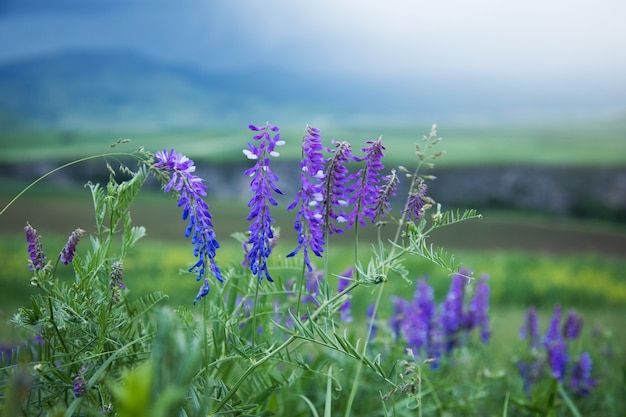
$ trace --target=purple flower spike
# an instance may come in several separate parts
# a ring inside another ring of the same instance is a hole
[[[312,268],[308,253],[309,249],[320,258],[324,248],[324,224],[322,211],[324,198],[324,168],[325,160],[322,153],[322,140],[318,129],[308,126],[302,142],[301,178],[301,188],[298,192],[294,201],[288,206],[287,210],[293,210],[300,202],[301,206],[294,223],[294,227],[298,236],[298,245],[287,257],[295,256],[302,248],[305,264],[310,272]]]
[[[87,382],[83,374],[85,373],[86,367],[84,364],[81,369],[81,370],[73,380],[74,385],[73,388],[74,395],[76,398],[81,397],[85,395],[87,391]]]
[[[402,215],[406,215],[406,221],[411,221],[411,220],[416,222],[420,220],[427,206],[427,201],[428,197],[426,195],[428,186],[426,184],[423,180],[419,180],[419,181],[416,185],[416,190],[411,193],[405,207],[402,212]]]
[[[85,231],[83,229],[77,228],[69,237],[67,242],[60,255],[60,259],[63,264],[68,265],[73,260],[77,247],[79,241]]]
[[[28,222],[24,229],[26,234],[26,238],[28,245],[28,251],[30,255],[30,259],[29,270],[39,270],[45,268],[45,263],[46,257],[43,251],[43,248],[40,240],[41,236],[37,234],[37,232]]]
[[[478,281],[475,291],[474,296],[469,304],[469,326],[468,330],[475,328],[480,328],[481,332],[480,337],[483,343],[488,343],[490,335],[489,326],[489,304],[490,288],[487,283],[488,275],[483,275]]]
[[[567,339],[574,340],[578,338],[580,334],[582,327],[582,319],[575,311],[571,310],[568,314],[563,325],[562,332],[563,337]]]
[[[539,348],[540,335],[538,318],[537,311],[535,307],[530,307],[527,311],[524,323],[519,332],[520,339],[524,340],[527,339],[531,349],[536,350]]]
[[[337,226],[332,220],[338,223],[343,223],[348,221],[348,216],[342,207],[349,206],[350,196],[354,189],[354,184],[349,184],[357,178],[350,174],[345,164],[358,160],[351,154],[351,145],[347,142],[334,142],[336,147],[334,150],[328,150],[334,153],[332,157],[328,159],[328,165],[325,177],[325,191],[324,212],[325,229],[330,235],[343,233],[343,229]]]
[[[562,383],[565,376],[566,368],[569,358],[567,352],[567,346],[559,330],[561,317],[561,308],[557,306],[554,310],[554,314],[551,320],[544,339],[544,346],[548,354],[548,360],[552,371],[552,375]]]
[[[596,384],[596,380],[591,377],[592,360],[587,352],[583,352],[580,356],[579,361],[574,364],[570,381],[570,386],[575,393],[579,395],[586,396]]]
[[[183,208],[182,218],[189,221],[184,237],[191,237],[191,241],[194,246],[194,256],[199,260],[188,270],[198,274],[197,281],[203,280],[203,283],[195,299],[194,303],[209,293],[210,287],[206,273],[207,261],[208,259],[210,272],[221,282],[223,282],[220,270],[215,261],[216,249],[220,246],[216,238],[208,205],[203,199],[207,194],[207,188],[202,179],[194,174],[196,168],[193,161],[182,154],[176,153],[173,149],[169,151],[165,150],[155,153],[156,162],[151,166],[156,170],[168,175],[170,179],[164,187],[165,192],[174,191],[180,196],[178,206]]]
[[[375,202],[375,218],[380,219],[385,216],[391,210],[390,203],[390,198],[396,195],[397,188],[399,180],[394,169],[392,169],[390,174],[383,177],[382,179],[385,183],[379,188]]]
[[[356,185],[356,191],[349,203],[354,205],[353,210],[348,219],[347,228],[350,228],[356,221],[363,226],[366,226],[366,218],[370,218],[373,224],[375,222],[377,211],[377,198],[379,194],[380,171],[384,168],[382,162],[384,146],[382,144],[382,136],[375,141],[368,141],[369,146],[361,150],[365,153],[365,167],[356,174],[358,178]]]
[[[459,331],[466,327],[466,318],[464,314],[464,291],[468,274],[469,273],[461,271],[453,276],[451,286],[446,298],[441,306],[441,311],[440,322],[445,342],[446,350],[448,353],[459,344]]]
[[[246,220],[252,221],[249,229],[250,237],[246,243],[249,248],[244,263],[249,266],[251,271],[260,281],[264,276],[269,282],[273,282],[267,267],[267,260],[271,253],[274,234],[271,225],[274,221],[270,213],[270,205],[274,206],[278,204],[274,198],[273,193],[282,194],[275,184],[279,178],[270,170],[270,156],[276,157],[280,155],[275,148],[286,144],[280,138],[279,128],[268,124],[263,127],[249,125],[250,130],[260,132],[252,138],[259,144],[248,143],[248,148],[243,151],[248,158],[257,161],[255,165],[245,171],[245,175],[251,178],[250,188],[253,194],[248,204],[251,210]],[[269,132],[275,132],[274,137]]]

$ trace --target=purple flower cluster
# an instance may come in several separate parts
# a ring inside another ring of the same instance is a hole
[[[127,287],[122,283],[123,277],[123,266],[121,262],[117,261],[111,265],[110,281],[111,301],[112,304],[119,304],[121,295],[121,290],[123,290]]]
[[[540,340],[539,327],[536,308],[532,307],[528,309],[523,325],[520,331],[520,339],[527,339],[531,354],[529,360],[519,360],[518,365],[527,393],[542,378],[547,370],[548,374],[562,383],[569,381],[569,386],[574,393],[582,395],[588,394],[589,390],[595,386],[595,381],[591,376],[591,368],[592,362],[588,353],[583,352],[580,356],[578,361],[570,363],[570,356],[568,352],[568,342],[577,340],[580,335],[582,327],[582,318],[574,311],[569,311],[566,319],[561,325],[561,308],[556,306],[541,344]]]
[[[300,202],[300,209],[297,214],[294,225],[298,238],[298,245],[287,257],[295,256],[302,248],[305,264],[310,272],[312,268],[308,254],[309,248],[316,256],[321,257],[324,249],[324,220],[322,212],[324,197],[324,167],[325,161],[322,151],[322,139],[318,130],[308,125],[302,143],[302,157],[300,165],[301,171],[301,187],[294,200],[287,209],[292,211]]]
[[[249,124],[249,129],[258,133],[252,137],[259,145],[248,142],[248,148],[243,151],[248,158],[256,161],[255,165],[244,172],[251,179],[250,188],[253,194],[248,204],[251,210],[246,220],[252,221],[249,230],[250,236],[247,242],[248,248],[244,263],[248,266],[254,275],[260,280],[264,277],[269,281],[273,282],[267,267],[267,260],[271,253],[274,236],[272,225],[274,221],[270,213],[270,205],[276,207],[277,203],[272,193],[283,194],[275,184],[279,179],[270,169],[270,156],[276,157],[280,155],[275,148],[286,143],[280,139],[279,128],[269,124],[259,127]],[[274,132],[274,136],[269,132]]]
[[[46,259],[41,242],[41,236],[37,234],[37,231],[28,223],[24,228],[26,235],[26,240],[28,244],[28,251],[30,255],[30,259],[29,270],[39,270],[44,268]]]
[[[76,376],[73,380],[74,385],[73,386],[73,390],[75,398],[81,397],[85,395],[87,391],[87,382],[84,376],[84,373],[86,369],[86,365],[83,365],[80,372]]]
[[[415,186],[415,190],[410,194],[402,213],[405,217],[406,221],[414,221],[416,222],[420,220],[427,206],[427,184],[423,180],[418,178]]]
[[[448,294],[443,302],[437,307],[434,298],[434,291],[423,278],[417,281],[414,297],[411,301],[400,298],[393,298],[394,312],[389,321],[389,325],[397,337],[403,337],[415,354],[436,360],[432,363],[436,366],[442,354],[450,354],[453,350],[465,343],[470,332],[475,329],[481,329],[480,337],[483,343],[489,343],[489,319],[488,314],[490,293],[486,275],[482,276],[477,282],[473,296],[470,301],[466,303],[467,273],[462,271],[454,276]]]
[[[325,176],[325,191],[323,217],[325,222],[325,231],[330,235],[343,233],[343,229],[336,225],[333,221],[341,224],[349,221],[349,216],[344,209],[348,206],[355,188],[353,182],[356,178],[355,174],[351,174],[345,164],[358,161],[352,154],[351,145],[346,141],[338,142],[334,141],[335,149],[327,151],[334,153],[327,161],[328,164]]]
[[[191,241],[194,246],[194,255],[199,260],[188,270],[198,274],[197,281],[203,280],[203,283],[196,297],[194,302],[208,294],[210,288],[206,270],[207,266],[215,277],[222,283],[221,272],[215,261],[216,251],[219,245],[214,231],[208,204],[203,199],[207,193],[207,188],[202,179],[194,174],[196,168],[193,161],[182,154],[176,153],[173,149],[169,151],[165,150],[155,153],[156,162],[151,167],[158,172],[166,174],[169,180],[164,186],[165,192],[175,192],[179,197],[178,206],[183,208],[182,218],[189,221],[184,237],[191,237]]]
[[[73,260],[77,247],[79,241],[85,231],[82,229],[78,228],[73,232],[71,233],[66,244],[62,250],[60,255],[60,259],[63,264],[68,265]]]
[[[377,200],[381,195],[380,187],[377,185],[380,181],[381,172],[384,167],[382,162],[384,146],[382,144],[382,138],[380,137],[375,141],[368,141],[369,146],[361,150],[365,153],[365,157],[358,160],[365,160],[365,167],[356,173],[357,180],[354,194],[349,203],[355,206],[348,219],[347,228],[350,228],[356,221],[364,227],[366,224],[366,218],[370,218],[373,224],[377,216],[377,206],[381,203]]]

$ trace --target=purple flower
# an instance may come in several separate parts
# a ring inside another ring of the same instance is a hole
[[[339,278],[338,287],[337,291],[340,293],[346,289],[350,285],[351,279],[353,276],[354,269],[351,267],[344,271]],[[351,309],[352,303],[351,304],[350,294],[345,295],[348,297],[345,302],[341,305],[340,310],[340,317],[343,322],[347,323],[352,321]]]
[[[406,216],[406,221],[413,221],[417,222],[422,216],[428,204],[426,195],[427,187],[426,183],[421,178],[417,180],[415,190],[410,195],[404,208],[401,214]]]
[[[565,376],[566,368],[568,360],[567,346],[559,330],[561,315],[561,310],[558,306],[554,308],[554,313],[544,338],[544,347],[548,354],[548,361],[552,371],[552,375],[561,382],[562,382]]]
[[[520,329],[519,336],[522,340],[528,339],[528,342],[531,349],[535,350],[539,348],[539,344],[540,338],[538,317],[536,308],[530,307],[527,311],[524,323]]]
[[[368,141],[369,146],[361,150],[366,153],[364,159],[365,163],[365,167],[355,174],[357,179],[355,192],[349,203],[354,206],[353,210],[348,219],[346,228],[350,228],[356,221],[364,227],[366,224],[366,218],[370,218],[373,224],[375,222],[377,211],[377,198],[379,194],[380,171],[384,168],[382,162],[384,146],[382,144],[382,138],[380,137],[375,141]]]
[[[421,351],[424,357],[438,359],[440,352],[440,335],[436,323],[436,306],[434,300],[434,290],[427,284],[425,279],[419,279],[416,284],[416,288],[413,300],[409,302],[401,298],[393,298],[394,313],[390,319],[390,326],[398,337],[401,333],[406,341],[408,346],[418,355]]]
[[[583,352],[580,356],[579,361],[574,364],[570,381],[570,386],[574,393],[584,396],[588,394],[591,389],[596,385],[596,381],[591,376],[592,360],[587,352]]]
[[[287,257],[293,256],[303,249],[304,262],[310,272],[312,268],[308,253],[309,249],[320,258],[324,248],[324,222],[322,213],[324,197],[324,168],[325,160],[322,153],[322,140],[318,129],[308,126],[302,142],[302,157],[300,165],[301,171],[301,187],[294,200],[287,209],[292,210],[300,203],[300,209],[297,214],[294,225],[298,238],[298,245]]]
[[[30,255],[30,259],[29,270],[39,270],[45,268],[45,263],[46,257],[43,251],[43,248],[40,240],[41,236],[37,234],[37,231],[28,223],[24,228],[26,235],[26,240],[28,244],[28,251]]]
[[[211,273],[222,283],[221,271],[215,262],[216,250],[219,246],[213,227],[208,205],[203,198],[207,193],[207,188],[202,179],[193,174],[196,168],[192,160],[172,149],[169,153],[165,150],[155,153],[156,162],[151,166],[159,172],[168,175],[169,180],[164,187],[165,192],[175,191],[179,196],[178,206],[183,208],[182,218],[189,221],[184,237],[191,237],[191,241],[194,246],[194,256],[199,260],[188,270],[198,274],[196,281],[204,280],[202,285],[195,299],[194,303],[209,293],[210,286],[206,275],[207,259]]]
[[[390,203],[390,198],[396,195],[397,188],[399,180],[394,169],[392,169],[390,174],[383,177],[382,179],[384,182],[383,186],[379,187],[376,198],[374,211],[375,213],[375,218],[379,219],[385,216],[391,210]]]
[[[249,125],[250,130],[258,132],[252,139],[259,144],[248,143],[248,148],[243,151],[248,158],[257,161],[253,167],[246,170],[245,174],[251,178],[250,188],[253,194],[248,204],[252,208],[246,220],[252,220],[249,230],[250,236],[247,242],[248,249],[244,263],[249,266],[253,274],[257,276],[259,280],[265,277],[268,281],[273,282],[267,267],[267,260],[272,250],[272,243],[274,235],[271,225],[274,221],[270,213],[270,205],[278,205],[271,193],[283,194],[274,183],[279,179],[270,169],[270,156],[280,156],[275,147],[284,145],[284,141],[280,140],[280,132],[272,136],[269,132],[278,132],[279,128],[268,124],[262,127]]]
[[[455,347],[459,345],[459,331],[466,327],[466,318],[464,314],[464,291],[466,283],[466,279],[467,273],[461,272],[453,276],[451,285],[448,293],[444,301],[441,306],[441,310],[440,323],[446,347],[446,352],[450,352]]]
[[[543,372],[544,367],[544,363],[540,360],[536,360],[529,362],[520,360],[517,361],[518,369],[523,380],[524,384],[524,389],[526,393],[530,395],[531,391],[531,387],[536,384],[539,380]]]
[[[562,329],[562,333],[563,337],[567,339],[574,340],[578,338],[580,334],[582,327],[582,319],[574,310],[570,310],[567,315],[564,323]]]
[[[78,398],[84,396],[87,390],[87,382],[84,377],[83,373],[87,370],[85,365],[81,366],[81,370],[73,380],[74,385],[73,388],[74,396]]]
[[[122,283],[123,277],[123,266],[121,262],[117,261],[111,265],[110,281],[111,299],[111,303],[115,304],[119,303],[121,294],[121,290],[123,290],[127,287]]]
[[[74,256],[76,251],[77,245],[80,239],[85,231],[82,229],[78,228],[73,232],[71,233],[66,244],[62,250],[60,255],[60,259],[62,263],[66,265],[72,262]]]
[[[489,304],[490,288],[487,283],[488,276],[484,275],[478,280],[475,291],[474,296],[470,302],[468,307],[469,325],[468,331],[476,327],[481,329],[480,337],[483,343],[488,343],[490,335],[489,326]]]
[[[351,145],[347,142],[335,142],[335,149],[328,151],[333,152],[333,156],[327,160],[328,164],[325,176],[325,195],[323,213],[323,219],[325,222],[325,229],[330,235],[343,233],[343,229],[337,226],[332,220],[341,223],[348,221],[348,215],[342,208],[349,205],[350,196],[354,189],[354,185],[350,183],[355,179],[355,175],[350,175],[346,164],[358,160],[351,154]]]

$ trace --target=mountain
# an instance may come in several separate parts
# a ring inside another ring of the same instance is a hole
[[[324,120],[339,125],[369,124],[428,123],[462,119],[473,121],[523,115],[548,115],[579,104],[569,96],[554,90],[545,97],[545,89],[511,85],[499,85],[492,80],[467,77],[451,79],[444,76],[413,75],[404,79],[388,79],[384,77],[372,80],[326,75],[293,73],[277,68],[262,67],[237,70],[207,70],[179,66],[150,59],[130,51],[69,51],[0,66],[0,126],[6,130],[25,126],[60,129],[100,129],[110,127],[131,129],[198,128],[205,127],[239,125],[268,120],[283,126]],[[585,92],[579,92],[580,97],[589,97]]]

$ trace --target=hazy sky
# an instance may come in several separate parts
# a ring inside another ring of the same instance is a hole
[[[203,1],[111,0],[0,0],[0,62],[44,52],[70,48],[101,48],[125,46],[162,59],[189,61],[211,67],[236,67],[246,65],[272,65],[309,71],[326,71],[368,76],[397,74],[403,76],[417,73],[503,76],[523,79],[590,76],[615,77],[626,73],[626,3],[622,0],[473,0],[455,0],[425,1],[416,0],[358,1],[319,0],[312,2],[289,0]]]

